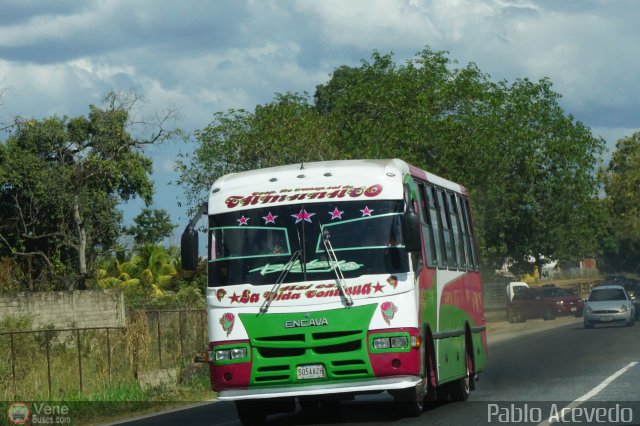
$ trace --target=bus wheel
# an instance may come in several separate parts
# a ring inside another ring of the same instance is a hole
[[[240,400],[235,402],[237,413],[241,423],[244,426],[257,426],[264,425],[267,417],[264,405],[261,401],[249,400]]]
[[[471,357],[468,351],[466,351],[466,369],[465,376],[453,382],[448,385],[449,389],[449,394],[451,401],[455,402],[459,402],[466,401],[470,394],[472,375],[472,366],[473,362]]]
[[[417,417],[421,415],[424,409],[424,395],[421,395],[416,387],[408,388],[407,389],[397,390],[393,392],[394,399],[403,416],[412,417]]]

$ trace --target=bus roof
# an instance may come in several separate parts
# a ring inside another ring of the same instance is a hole
[[[327,201],[326,197],[334,191],[347,191],[340,197],[344,201],[362,196],[378,199],[402,199],[404,176],[410,175],[461,194],[466,194],[466,190],[460,185],[427,172],[398,159],[384,160],[339,160],[286,165],[229,174],[217,179],[212,186],[209,195],[209,214],[224,212],[232,208],[241,209],[259,207],[262,202],[257,199],[266,197],[269,204],[285,204],[293,202],[297,199],[313,202]],[[362,188],[365,193],[349,192],[350,188]],[[229,200],[235,200],[239,202],[229,204]],[[256,197],[252,200],[246,197]]]

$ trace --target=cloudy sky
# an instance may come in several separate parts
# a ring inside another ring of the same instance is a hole
[[[358,66],[362,59],[369,59],[374,49],[384,53],[393,52],[399,64],[427,46],[434,50],[445,50],[463,65],[473,62],[496,80],[526,77],[533,80],[549,77],[562,97],[562,106],[613,147],[616,140],[640,129],[640,0],[347,0],[185,0],[179,1],[123,0],[0,0],[0,90],[4,89],[0,107],[0,123],[17,116],[41,118],[52,115],[86,115],[88,104],[99,104],[103,95],[110,90],[134,90],[145,97],[147,114],[175,106],[182,115],[177,125],[189,132],[207,126],[214,112],[235,108],[253,109],[256,105],[271,101],[275,92],[313,92],[316,85],[326,82],[334,69],[341,65]],[[177,151],[189,151],[190,147],[175,142],[149,151],[154,161],[156,192],[154,207],[168,209],[175,223],[186,224],[185,212],[177,206],[180,190],[167,183],[174,179],[173,164]],[[140,202],[124,207],[128,221],[140,211]]]

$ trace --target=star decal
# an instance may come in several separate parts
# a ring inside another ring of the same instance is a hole
[[[368,206],[365,206],[365,208],[360,210],[358,210],[362,212],[362,217],[368,216],[370,217],[372,212],[374,211],[373,209],[369,209]]]
[[[331,220],[338,219],[342,219],[341,215],[345,212],[344,211],[340,211],[336,206],[332,212],[329,212],[327,213],[331,215]]]
[[[271,223],[275,224],[275,220],[278,216],[277,215],[275,216],[273,215],[269,212],[267,216],[262,217],[265,221],[265,225]]]
[[[378,282],[374,287],[373,285],[374,293],[380,292],[383,292],[383,287],[385,287]]]
[[[248,222],[249,218],[247,218],[243,215],[240,219],[236,220],[239,222],[239,226],[246,225],[248,225]]]
[[[312,224],[311,217],[316,214],[314,213],[309,213],[307,212],[303,209],[301,209],[299,213],[295,215],[291,215],[292,217],[296,219],[296,224],[304,220]]]
[[[232,300],[231,301],[230,303],[239,303],[240,296],[236,295],[235,291],[232,296],[228,297]]]

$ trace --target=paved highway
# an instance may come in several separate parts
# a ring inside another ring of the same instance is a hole
[[[613,326],[584,330],[580,319],[563,319],[558,327],[528,334],[507,337],[508,329],[498,330],[490,341],[489,363],[468,402],[431,405],[419,418],[403,418],[396,411],[391,397],[384,394],[357,397],[354,401],[343,402],[337,407],[309,415],[301,410],[292,413],[269,416],[267,424],[274,425],[425,425],[531,424],[535,425],[560,424],[640,424],[640,324],[633,327]],[[172,425],[223,426],[235,426],[240,424],[233,403],[216,402],[196,407],[122,423],[128,426]]]

